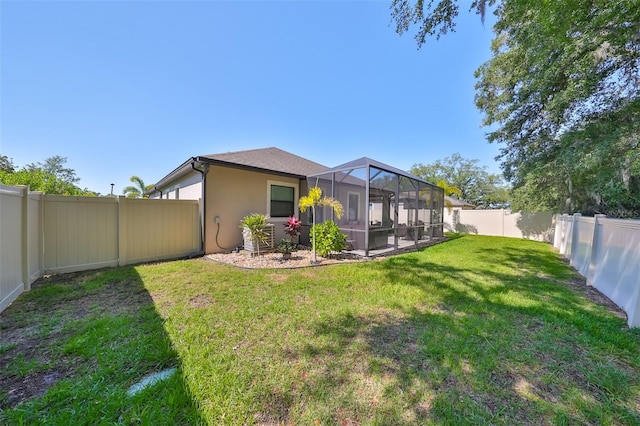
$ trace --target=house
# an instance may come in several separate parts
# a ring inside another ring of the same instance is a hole
[[[147,193],[150,198],[202,199],[203,252],[207,254],[231,250],[243,244],[240,222],[247,214],[256,213],[270,215],[269,223],[274,224],[275,242],[285,237],[283,225],[291,215],[299,217],[303,224],[302,243],[308,243],[311,213],[299,214],[298,201],[301,195],[307,195],[309,187],[320,186],[325,194],[338,199],[345,207],[345,216],[339,220],[333,217],[333,212],[323,208],[316,209],[316,223],[333,218],[348,237],[352,248],[369,256],[369,250],[398,248],[401,241],[417,244],[420,239],[442,235],[442,210],[444,205],[442,189],[392,167],[364,157],[331,169],[325,166],[274,147],[191,157],[153,186]]]
[[[477,207],[467,202],[448,196],[444,196],[445,204],[444,227],[449,231],[460,233],[460,232],[467,233],[477,233],[477,229],[473,226],[461,224],[460,219],[462,210],[476,210]]]
[[[285,236],[283,223],[291,216],[299,217],[298,201],[301,194],[305,195],[308,191],[306,178],[308,174],[326,170],[325,166],[274,147],[191,157],[155,184],[147,193],[150,198],[189,199],[202,199],[203,253],[212,253],[230,250],[242,245],[242,233],[239,226],[242,219],[253,212],[270,215],[269,222],[275,224],[275,237],[276,241]]]
[[[450,196],[445,195],[444,198],[445,206],[449,211],[454,210],[471,210],[476,209],[476,206],[465,201],[454,198]]]

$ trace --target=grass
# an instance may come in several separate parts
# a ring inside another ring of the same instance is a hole
[[[548,245],[530,241],[493,237],[465,236],[421,251],[371,262],[292,270],[243,270],[205,260],[179,261],[48,278],[24,295],[0,316],[0,424],[308,424],[312,425],[517,424],[640,424],[640,332],[627,329],[625,319],[605,304],[591,302],[592,293]],[[149,373],[176,366],[177,374],[129,399],[126,389]]]

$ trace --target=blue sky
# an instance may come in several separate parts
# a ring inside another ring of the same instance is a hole
[[[118,195],[135,174],[149,184],[157,181],[191,156],[275,146],[331,167],[365,156],[407,170],[416,163],[426,164],[458,152],[467,159],[477,159],[492,172],[500,172],[494,159],[500,147],[486,142],[481,114],[474,108],[474,70],[490,58],[491,26],[483,27],[478,16],[463,9],[457,32],[429,42],[419,50],[411,34],[397,35],[390,17],[390,1],[38,1],[0,1],[0,152],[19,166],[60,154],[81,179],[79,185],[107,195],[113,182]]]

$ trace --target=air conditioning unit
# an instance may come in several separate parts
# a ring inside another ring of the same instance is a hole
[[[261,242],[259,248],[260,253],[271,251],[273,251],[275,246],[275,224],[267,224],[265,227],[265,231],[267,235],[267,238],[265,242]],[[257,247],[255,247],[255,243],[252,239],[248,237],[251,234],[248,232],[243,232],[244,237],[243,241],[244,249],[252,253],[257,253]]]

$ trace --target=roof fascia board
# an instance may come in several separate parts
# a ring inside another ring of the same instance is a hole
[[[166,185],[174,180],[183,176],[191,172],[196,172],[192,166],[193,163],[198,162],[198,157],[191,157],[176,168],[155,184],[153,186],[150,192],[156,191],[158,187],[159,188]]]

